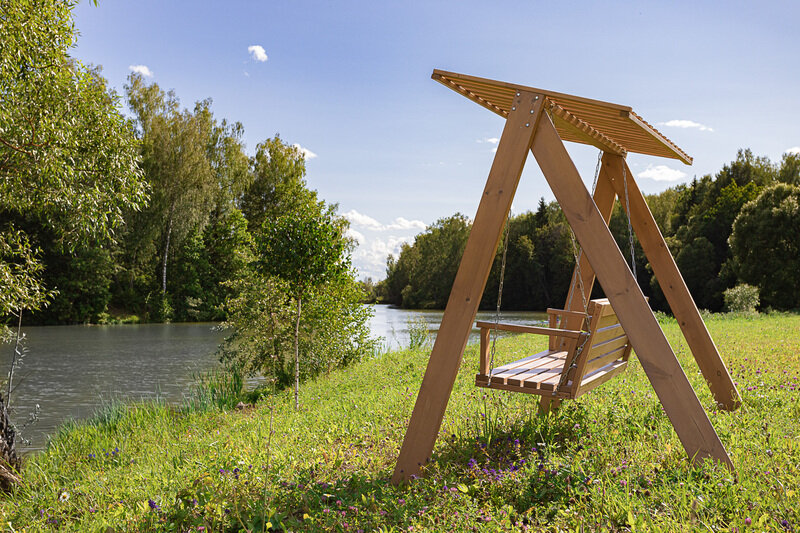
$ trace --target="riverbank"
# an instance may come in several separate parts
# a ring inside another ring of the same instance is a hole
[[[639,364],[634,360],[624,375],[565,407],[549,419],[536,416],[532,396],[478,390],[471,385],[477,366],[477,346],[468,346],[427,477],[397,489],[388,482],[428,356],[428,351],[396,351],[307,383],[301,390],[302,410],[294,412],[289,391],[259,400],[255,406],[239,410],[209,401],[189,403],[179,410],[162,404],[112,405],[88,423],[63,427],[46,451],[28,460],[22,474],[26,482],[0,500],[0,520],[19,531],[59,530],[114,531],[260,531],[264,528],[329,531],[385,530],[482,531],[594,528],[672,530],[684,529],[745,530],[749,524],[761,530],[783,531],[800,527],[800,380],[800,315],[761,315],[752,317],[713,315],[706,322],[743,396],[743,407],[734,413],[717,411],[673,320],[663,320],[663,327],[737,469],[735,477],[723,469],[691,467]],[[545,346],[542,338],[517,337],[500,339],[498,353],[506,360]]]

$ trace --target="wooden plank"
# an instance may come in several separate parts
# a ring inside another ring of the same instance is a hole
[[[581,395],[593,389],[611,379],[625,370],[627,366],[627,361],[621,361],[610,366],[602,370],[594,372],[594,373],[584,378],[584,379],[579,390]],[[732,467],[732,465],[727,466]]]
[[[563,355],[558,358],[534,368],[527,369],[511,377],[511,378],[506,381],[511,384],[517,384],[521,385],[525,382],[532,383],[536,383],[542,380],[541,376],[545,373],[556,371],[560,373],[560,369],[563,368],[564,356],[566,352],[557,352]]]
[[[647,204],[645,199],[634,179],[631,171],[620,157],[609,155],[608,161],[603,164],[609,166],[609,172],[604,174],[604,179],[609,179],[623,202],[625,197],[622,164],[628,177],[628,194],[631,205],[631,223],[640,243],[692,353],[717,403],[728,410],[735,410],[741,403],[741,397],[729,373],[689,291]]]
[[[499,383],[506,382],[509,377],[514,377],[520,374],[528,374],[532,376],[549,368],[562,364],[567,352],[551,352],[547,351],[526,359],[514,362],[494,370],[491,377]],[[488,373],[484,376],[488,377]]]
[[[590,262],[635,350],[645,372],[661,402],[689,457],[696,461],[713,458],[733,469],[732,462],[709,420],[647,303],[609,229],[591,198],[548,116],[542,115],[532,147],[532,151],[555,196]]]
[[[598,330],[620,323],[617,315],[611,314],[613,315],[600,316],[597,325],[597,330]]]
[[[572,330],[534,326],[530,326],[515,324],[487,322],[483,321],[476,321],[476,326],[482,329],[490,330],[495,329],[506,331],[519,333],[538,334],[572,338],[579,338],[584,332]]]
[[[593,341],[594,344],[599,344],[614,338],[626,335],[621,325],[617,323],[617,324],[605,327],[594,332]]]
[[[605,366],[619,359],[621,359],[627,347],[627,343],[622,345],[622,346],[604,354],[588,360],[584,369],[584,375],[588,375],[596,370]]]
[[[548,398],[554,397],[557,398],[568,398],[568,395],[557,393],[553,396],[552,392],[546,392],[538,389],[527,387],[522,387],[514,385],[500,384],[493,384],[489,387],[486,382],[476,380],[475,385],[479,387],[487,388],[491,389],[509,391],[529,394],[538,395],[546,394]]]
[[[593,342],[591,346],[587,349],[588,355],[588,362],[595,358],[616,350],[628,344],[628,339],[626,334],[602,343]],[[589,369],[584,372],[589,372]]]
[[[507,119],[454,283],[448,301],[392,477],[392,483],[397,484],[415,475],[420,475],[422,466],[428,462],[436,440],[463,354],[494,258],[505,222],[542,112],[543,96],[521,90],[515,98],[516,109]]]
[[[519,367],[519,366],[531,363],[540,359],[546,359],[556,356],[561,352],[555,351],[547,350],[526,357],[522,359],[502,365],[494,369],[495,372],[503,371]]]

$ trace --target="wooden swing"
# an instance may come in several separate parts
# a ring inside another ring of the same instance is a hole
[[[585,317],[580,313],[557,309],[548,309],[550,328],[478,321],[477,325],[481,330],[481,351],[480,370],[476,377],[476,386],[540,395],[545,399],[574,399],[598,386],[625,370],[631,350],[631,345],[608,299],[596,299],[589,302],[588,310],[591,320],[584,330],[560,329],[558,325],[566,323],[566,318],[571,315],[585,323]],[[493,330],[546,335],[550,337],[548,349],[517,361],[494,368],[490,366],[490,334]]]
[[[550,313],[558,328],[530,328],[526,331],[551,335],[548,351],[494,370],[486,361],[489,330],[496,325],[481,322],[483,346],[481,368],[476,384],[538,394],[550,392],[549,401],[581,394],[623,370],[632,347],[688,456],[696,462],[711,458],[733,469],[731,461],[607,226],[615,199],[619,198],[687,343],[719,407],[732,410],[741,405],[740,397],[624,157],[631,152],[675,159],[691,165],[692,158],[626,106],[505,82],[437,70],[432,78],[505,119],[503,131],[421,385],[392,478],[395,484],[419,475],[431,456],[495,255],[528,154],[532,152],[582,249],[582,256],[577,258],[569,294],[590,294],[596,278],[601,283],[608,301],[577,302],[570,298],[564,310]],[[592,145],[603,151],[599,179],[593,194],[589,193],[562,142],[569,141]],[[533,363],[559,370],[535,372]],[[579,307],[584,303],[592,320],[587,322]]]
[[[631,351],[631,344],[607,298],[587,301],[580,268],[582,252],[577,250],[574,234],[570,231],[572,246],[576,264],[573,279],[578,285],[571,286],[566,305],[570,308],[574,295],[579,289],[584,313],[548,307],[549,327],[542,327],[500,323],[500,314],[504,282],[510,218],[510,213],[506,223],[495,317],[495,322],[477,321],[476,325],[480,330],[480,367],[475,386],[541,395],[540,412],[544,413],[558,407],[562,399],[574,399],[604,383],[625,370]],[[547,350],[495,368],[494,363],[498,331],[545,335],[549,336],[549,345]],[[632,223],[628,214],[627,219],[631,272],[637,281]],[[596,192],[603,152],[601,150],[595,170],[592,191]],[[627,204],[628,193],[627,174],[623,172],[624,189]],[[579,325],[577,330],[567,328],[569,322]]]

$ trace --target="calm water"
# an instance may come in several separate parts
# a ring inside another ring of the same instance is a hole
[[[91,416],[99,407],[113,399],[136,400],[160,398],[176,405],[189,393],[196,374],[212,368],[218,363],[215,353],[224,336],[212,323],[195,324],[158,324],[102,326],[54,326],[25,328],[27,355],[15,375],[16,389],[12,396],[12,406],[16,423],[21,426],[38,403],[40,407],[39,421],[24,430],[23,435],[32,442],[30,447],[21,447],[22,452],[40,449],[46,444],[48,435],[69,418],[82,419]],[[370,325],[373,335],[382,338],[386,347],[393,348],[408,345],[408,321],[422,316],[432,333],[437,332],[442,316],[442,311],[409,311],[375,305],[375,313]],[[504,322],[531,323],[545,319],[544,313],[509,312],[501,314]],[[13,349],[11,345],[0,345],[0,361],[7,365]],[[493,320],[494,313],[478,313],[479,320]],[[471,342],[477,341],[478,332],[474,329]]]

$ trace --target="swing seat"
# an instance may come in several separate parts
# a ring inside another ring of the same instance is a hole
[[[626,369],[631,350],[629,340],[607,298],[590,300],[588,307],[589,321],[583,313],[554,309],[547,309],[550,327],[540,327],[477,321],[476,325],[481,329],[481,353],[480,370],[476,377],[476,386],[520,392],[561,399],[574,399],[600,385]],[[490,372],[489,366],[490,348],[490,333],[492,329],[521,333],[543,334],[550,337],[549,346],[547,350],[495,368]],[[581,329],[566,329],[565,325],[572,325]]]

